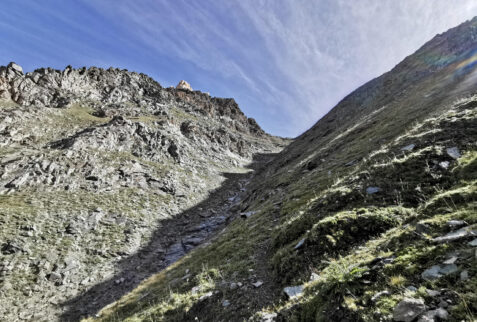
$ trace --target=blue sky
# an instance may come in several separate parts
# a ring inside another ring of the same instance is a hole
[[[342,98],[360,85],[388,70],[435,35],[477,15],[477,0],[358,0],[214,0],[157,0],[153,1],[139,0],[54,0],[3,0],[0,4],[0,64],[5,65],[11,61],[18,62],[27,72],[39,67],[91,66],[124,68],[148,74],[165,86],[175,85],[183,78],[195,88],[215,96],[235,98],[247,116],[254,117],[266,131],[283,136],[296,136],[310,127]]]

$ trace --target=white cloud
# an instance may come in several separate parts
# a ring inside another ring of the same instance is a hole
[[[147,46],[158,53],[176,57],[193,64],[200,70],[211,72],[224,79],[234,79],[241,83],[258,106],[253,110],[248,106],[249,114],[256,114],[265,128],[284,135],[295,135],[307,129],[337,103],[340,99],[358,86],[388,70],[435,35],[477,15],[477,2],[470,0],[451,1],[445,0],[365,0],[357,1],[339,0],[317,1],[295,0],[271,0],[205,1],[90,1],[88,3],[103,14],[114,18]],[[265,115],[270,115],[267,121]]]
[[[285,112],[294,115],[304,125],[298,129],[303,131],[327,111],[341,98],[359,85],[385,72],[414,51],[437,33],[442,32],[477,14],[477,3],[470,1],[451,2],[442,0],[438,1],[415,0],[405,1],[375,1],[370,0],[354,1],[313,1],[289,1],[260,1],[259,3],[246,1],[241,2],[241,7],[251,19],[256,29],[265,40],[270,55],[291,86],[288,93],[291,98],[296,98],[300,105],[290,105]]]

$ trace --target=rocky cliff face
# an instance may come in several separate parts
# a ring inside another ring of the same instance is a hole
[[[477,192],[477,17],[434,38],[387,73],[367,83],[346,97],[313,127],[295,140],[254,176],[236,209],[242,214],[209,244],[197,249],[173,267],[154,276],[139,287],[99,313],[101,320],[123,319],[130,321],[154,319],[158,320],[263,321],[438,321],[443,320],[474,321],[477,314],[476,298]]]
[[[132,266],[136,278],[113,280],[114,288],[132,288],[140,280],[168,265],[197,245],[227,221],[230,214],[226,211],[245,189],[250,175],[248,166],[256,156],[279,151],[288,142],[265,134],[254,120],[246,117],[233,99],[216,98],[192,89],[185,82],[176,88],[163,88],[147,75],[115,69],[85,68],[75,69],[68,66],[62,71],[44,68],[25,74],[19,65],[12,63],[0,68],[0,242],[0,316],[6,320],[58,320],[62,302],[111,277],[122,258],[135,254],[146,245],[154,243],[154,251],[139,256],[154,256],[154,266],[139,268],[139,262]],[[215,193],[225,200],[221,213],[199,212],[187,220],[178,218],[183,211],[206,200],[210,193]],[[172,222],[163,233],[153,235],[167,220]],[[244,176],[241,180],[227,186],[229,176]],[[74,319],[88,312],[75,312]]]

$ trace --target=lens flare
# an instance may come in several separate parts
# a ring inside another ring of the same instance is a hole
[[[459,63],[456,67],[456,73],[460,74],[468,72],[472,69],[477,65],[477,50],[475,50],[469,55],[470,57],[466,59]]]

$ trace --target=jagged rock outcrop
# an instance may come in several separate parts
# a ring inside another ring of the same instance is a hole
[[[180,89],[184,90],[193,91],[193,90],[190,84],[187,82],[183,80],[181,80],[176,87],[176,89]]]

